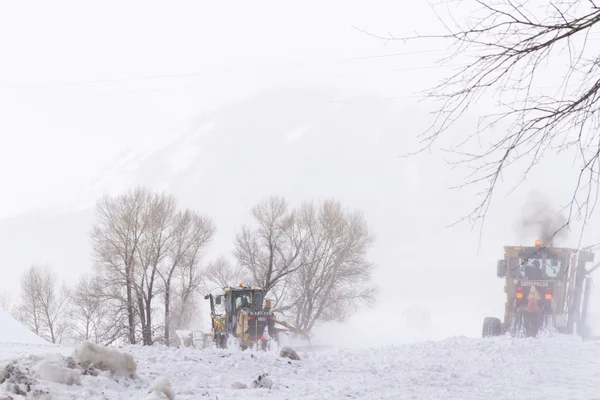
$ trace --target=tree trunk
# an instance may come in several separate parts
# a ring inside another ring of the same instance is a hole
[[[134,302],[130,277],[127,277],[126,289],[127,291],[127,308],[128,320],[129,340],[130,344],[136,344],[135,329],[135,323]]]
[[[142,330],[142,341],[143,345],[146,345],[146,337],[147,325],[144,300],[142,294],[138,292],[137,297],[138,313],[139,311],[140,322]]]
[[[143,329],[143,341],[144,345],[148,346],[152,346],[152,322],[151,310],[152,312],[151,303],[151,298],[149,294],[145,302],[145,307],[146,317],[145,326]]]
[[[49,331],[52,343],[56,344],[56,340],[54,332],[54,327],[52,323],[50,321],[49,324]]]
[[[165,341],[167,346],[170,346],[170,287],[169,283],[167,283],[165,289],[165,305],[164,309],[165,313],[164,312],[165,336]]]

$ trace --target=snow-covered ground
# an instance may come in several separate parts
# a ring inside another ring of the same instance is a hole
[[[232,351],[212,349],[149,347],[134,346],[118,349],[132,355],[137,364],[136,376],[132,378],[104,372],[97,376],[81,375],[80,384],[71,385],[53,382],[55,374],[48,372],[48,366],[65,367],[73,349],[38,345],[0,344],[2,363],[16,359],[15,365],[28,376],[31,385],[30,398],[11,394],[8,379],[0,387],[0,395],[10,395],[14,398],[63,399],[168,399],[157,392],[150,395],[148,389],[160,376],[168,379],[176,399],[364,399],[583,399],[596,399],[600,390],[600,342],[583,342],[575,337],[557,336],[543,339],[513,339],[504,337],[487,340],[460,337],[393,347],[356,350],[330,349],[299,349],[300,361],[279,357],[277,352]],[[254,388],[252,382],[265,372],[272,383],[271,388]],[[39,366],[45,360],[46,374]]]

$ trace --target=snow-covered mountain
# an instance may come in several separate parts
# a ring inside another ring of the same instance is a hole
[[[186,130],[166,139],[161,147],[152,149],[140,142],[140,148],[127,148],[81,191],[81,195],[59,210],[43,210],[9,219],[0,220],[0,234],[15,244],[6,249],[5,262],[13,266],[13,271],[22,270],[31,262],[66,263],[65,268],[80,268],[89,261],[80,255],[89,252],[87,237],[94,216],[90,208],[102,193],[115,193],[137,184],[170,191],[179,198],[182,206],[192,207],[213,217],[219,230],[216,245],[219,251],[226,251],[235,231],[247,217],[249,208],[263,197],[273,194],[286,195],[294,202],[314,197],[337,197],[350,206],[377,210],[377,204],[390,198],[390,189],[402,184],[402,168],[395,157],[397,152],[393,144],[397,139],[398,115],[392,114],[393,102],[368,99],[341,100],[337,91],[299,89],[270,92],[246,101],[230,105],[210,114],[200,115]]]

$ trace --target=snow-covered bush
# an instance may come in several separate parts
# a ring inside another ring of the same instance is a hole
[[[84,368],[93,367],[103,371],[108,371],[114,374],[134,377],[138,365],[130,354],[124,353],[105,347],[99,345],[89,341],[82,341],[77,347],[73,354],[73,360]]]

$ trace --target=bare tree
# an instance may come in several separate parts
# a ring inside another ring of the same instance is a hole
[[[86,274],[81,276],[78,282],[70,292],[70,306],[69,310],[74,334],[76,340],[90,340],[97,343],[108,344],[112,343],[123,334],[126,317],[125,313],[120,313],[112,309],[111,296],[107,296],[100,280],[92,275]]]
[[[136,332],[136,296],[139,300],[139,292],[136,283],[136,260],[147,226],[146,213],[151,193],[148,189],[139,187],[123,195],[112,198],[108,196],[103,197],[97,204],[96,213],[97,221],[93,228],[92,235],[92,243],[93,251],[97,264],[97,271],[105,286],[122,288],[124,292],[122,300],[127,311],[128,327],[128,339],[131,344],[137,343]]]
[[[252,275],[254,283],[263,286],[267,293],[283,287],[285,278],[296,271],[302,266],[302,262],[299,258],[305,238],[305,234],[298,223],[295,213],[289,210],[286,200],[281,197],[273,196],[253,207],[251,213],[257,225],[255,229],[245,226],[236,237],[235,244],[234,256],[240,266],[247,269]]]
[[[176,213],[172,226],[171,242],[168,251],[168,258],[158,272],[162,280],[164,291],[164,300],[165,342],[169,345],[172,331],[189,322],[187,315],[197,310],[193,294],[198,289],[202,282],[202,276],[199,272],[199,263],[202,252],[213,238],[215,231],[215,226],[211,219],[189,210]],[[176,312],[172,314],[173,298],[175,293]]]
[[[53,343],[61,343],[67,333],[69,326],[68,320],[65,314],[67,307],[68,291],[66,287],[60,287],[57,283],[55,275],[48,266],[43,269],[34,265],[27,270],[22,277],[21,284],[21,298],[16,310],[17,318],[31,330],[39,336],[43,337]]]
[[[3,310],[11,315],[15,313],[14,309],[15,305],[11,295],[7,292],[3,292],[0,296],[0,306]]]
[[[152,303],[159,290],[158,281],[160,277],[160,267],[169,255],[169,250],[172,245],[175,229],[173,229],[176,206],[176,201],[174,197],[163,194],[152,193],[148,198],[143,217],[145,230],[141,237],[140,244],[137,248],[137,254],[139,266],[136,271],[136,293],[138,297],[138,304],[142,333],[142,337],[144,345],[151,345],[153,328],[152,319],[153,312]]]
[[[210,291],[219,288],[221,289],[225,287],[235,285],[241,282],[246,282],[250,280],[249,272],[243,267],[238,265],[234,266],[226,257],[222,256],[207,265],[205,272],[207,281],[214,286],[208,289]]]
[[[16,316],[18,320],[37,335],[41,337],[43,334],[43,316],[39,299],[42,285],[42,279],[38,267],[31,266],[24,274],[21,278],[21,289],[20,300],[16,310]]]
[[[583,219],[583,227],[592,214],[598,197],[598,180],[600,173],[600,143],[597,132],[600,127],[599,112],[600,86],[600,53],[591,42],[600,25],[600,6],[593,0],[568,0],[557,2],[522,0],[473,0],[469,1],[445,1],[450,14],[462,11],[468,16],[458,21],[441,18],[449,33],[440,35],[403,37],[386,37],[370,34],[385,40],[442,39],[455,46],[454,55],[442,61],[447,62],[470,53],[476,57],[427,93],[432,98],[441,99],[441,106],[435,113],[436,117],[430,129],[423,134],[422,141],[427,149],[472,106],[486,95],[497,95],[498,110],[482,117],[476,130],[465,139],[454,140],[453,152],[460,157],[454,164],[464,164],[474,170],[466,179],[466,185],[483,184],[482,198],[473,211],[463,219],[483,223],[495,189],[505,171],[522,161],[523,170],[517,187],[548,151],[558,154],[567,150],[573,150],[579,172],[572,198],[565,208],[569,211],[567,223],[559,229],[565,229],[573,218]],[[481,139],[485,132],[497,135],[487,144]],[[475,141],[479,151],[466,147]],[[492,130],[500,124],[506,124],[497,131]]]
[[[361,305],[373,300],[375,288],[371,284],[372,264],[366,260],[366,252],[375,239],[368,229],[367,223],[361,213],[344,211],[338,201],[328,200],[316,205],[312,202],[304,203],[297,214],[300,222],[307,234],[303,249],[301,267],[291,276],[293,299],[291,310],[294,317],[296,327],[306,332],[310,332],[318,321],[343,321]]]

